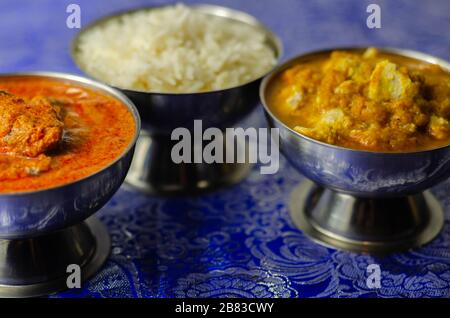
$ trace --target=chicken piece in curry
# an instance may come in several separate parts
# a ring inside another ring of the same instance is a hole
[[[50,168],[51,159],[44,153],[55,147],[61,141],[63,130],[63,124],[59,117],[59,109],[43,98],[35,98],[27,100],[0,90],[0,154],[9,155],[0,157],[0,166],[1,168],[0,177],[24,175],[30,174],[36,175]]]
[[[28,100],[0,91],[0,152],[31,157],[35,157],[47,151],[56,146],[62,137],[63,125],[59,113],[60,110],[45,99],[39,97]]]
[[[450,73],[436,65],[397,55],[383,53],[374,48],[370,48],[363,52],[343,51],[335,51],[324,56],[302,60],[282,72],[271,81],[267,95],[268,105],[279,119],[303,135],[331,144],[349,148],[372,151],[414,151],[434,148],[450,144]]]

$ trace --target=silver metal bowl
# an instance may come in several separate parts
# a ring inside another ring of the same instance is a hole
[[[251,112],[259,102],[258,93],[259,84],[264,74],[259,77],[236,87],[220,90],[196,93],[173,93],[145,92],[118,88],[136,104],[142,119],[142,132],[136,146],[136,154],[125,182],[149,193],[178,194],[196,193],[240,181],[250,170],[250,164],[206,164],[202,163],[180,164],[174,164],[171,159],[171,150],[174,143],[170,137],[171,133],[175,128],[182,127],[192,130],[195,118],[202,120],[203,128],[216,127],[220,129],[233,126]],[[193,8],[204,13],[242,22],[254,26],[266,34],[267,43],[274,51],[279,60],[282,52],[281,41],[255,18],[243,12],[223,7],[211,5],[194,5]],[[75,38],[72,45],[72,57],[78,66],[85,71],[77,60],[78,40],[86,32],[110,19],[114,19],[122,15],[143,10],[152,10],[159,7],[148,7],[112,15],[96,21],[82,30]]]
[[[296,63],[328,55],[333,49],[303,54],[295,57],[279,67],[264,79],[261,85],[260,94],[270,127],[277,127],[280,132],[280,150],[292,165],[313,182],[305,182],[294,192],[291,202],[291,214],[295,223],[313,238],[329,245],[357,251],[381,252],[401,249],[419,245],[429,241],[439,232],[443,222],[442,210],[437,202],[429,192],[421,192],[450,177],[450,145],[431,150],[404,152],[376,152],[355,150],[324,143],[303,135],[290,128],[278,119],[272,112],[266,101],[266,91],[272,79],[278,74]],[[450,64],[438,58],[418,52],[398,49],[382,49],[381,51],[440,65],[444,68],[450,70]],[[363,48],[338,48],[338,50],[356,51],[361,52]]]
[[[9,77],[50,78],[97,90],[118,100],[128,107],[134,118],[136,133],[126,150],[116,159],[98,172],[76,181],[63,185],[41,190],[0,194],[0,296],[8,297],[34,296],[53,292],[66,286],[66,267],[70,264],[81,265],[83,280],[91,275],[103,264],[109,253],[110,243],[106,228],[98,221],[90,216],[97,211],[109,200],[122,184],[129,168],[140,128],[140,118],[137,110],[128,98],[116,90],[103,84],[84,78],[67,74],[44,72],[3,74],[0,77]]]

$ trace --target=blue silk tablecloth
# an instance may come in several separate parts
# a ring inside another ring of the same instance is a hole
[[[258,168],[241,184],[199,197],[178,199],[166,199],[147,196],[123,187],[99,214],[109,229],[112,239],[112,253],[104,268],[81,289],[58,293],[56,297],[342,297],[450,297],[450,181],[435,187],[433,191],[444,207],[447,220],[443,231],[438,238],[423,248],[382,258],[333,250],[313,243],[294,227],[286,206],[289,194],[302,177],[283,160],[280,172],[274,175],[260,175]],[[450,60],[450,1],[360,1],[338,0],[320,1],[272,0],[232,1],[202,0],[243,10],[259,18],[279,35],[284,43],[285,51],[283,59],[314,49],[350,45],[377,45],[416,49]],[[1,0],[0,5],[0,72],[45,70],[80,73],[69,57],[69,44],[76,31],[66,28],[67,4],[74,3],[81,5],[83,25],[105,14],[142,5],[161,4],[165,1],[129,0],[125,1],[59,0]],[[366,8],[369,3],[378,3],[382,10],[382,29],[371,30],[366,27]],[[381,289],[370,289],[366,286],[367,264],[376,263],[381,267]],[[255,115],[262,121],[261,111]]]

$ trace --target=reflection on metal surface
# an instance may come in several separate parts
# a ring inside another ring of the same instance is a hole
[[[0,239],[0,297],[34,297],[49,294],[67,288],[66,281],[68,275],[66,271],[68,264],[76,264],[81,266],[81,280],[86,280],[98,271],[108,257],[110,248],[110,240],[107,230],[103,224],[92,216],[86,221],[66,229],[42,236],[30,239],[10,240]]]
[[[430,192],[405,197],[376,199],[370,198],[358,198],[319,187],[309,180],[305,180],[291,193],[290,208],[291,217],[296,225],[306,234],[316,241],[325,245],[341,249],[359,252],[378,253],[384,253],[402,250],[422,245],[432,240],[439,233],[443,226],[444,220],[442,208]]]
[[[136,145],[136,154],[133,159],[129,172],[126,178],[126,182],[130,185],[145,192],[153,194],[194,194],[212,190],[222,186],[230,185],[241,181],[251,170],[252,164],[246,163],[184,163],[176,164],[172,162],[171,155],[172,145],[177,142],[170,140],[170,136],[153,136],[143,130]],[[238,144],[239,148],[244,145]]]

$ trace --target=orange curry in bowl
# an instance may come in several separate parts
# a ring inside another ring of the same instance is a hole
[[[277,118],[300,133],[323,142],[348,148],[372,151],[410,151],[430,149],[450,145],[450,73],[439,66],[399,55],[383,53],[374,48],[369,48],[363,52],[351,51],[334,51],[330,54],[301,59],[271,79],[266,95],[268,105]]]
[[[125,151],[135,136],[135,120],[127,106],[117,99],[96,89],[55,78],[18,76],[0,77],[0,194],[4,193],[39,190],[69,183],[86,177],[109,165]]]

